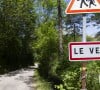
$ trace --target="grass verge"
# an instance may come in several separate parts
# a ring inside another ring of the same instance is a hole
[[[35,76],[34,74],[35,78],[36,88],[36,90],[53,90],[51,87],[51,86],[50,82],[48,82],[42,78],[39,74],[37,70],[35,72]]]

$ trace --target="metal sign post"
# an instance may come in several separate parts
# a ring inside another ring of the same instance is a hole
[[[94,3],[93,0],[89,0],[90,1],[86,0],[70,0],[70,1],[67,8],[66,7],[65,13],[68,14],[72,14],[87,13],[99,13],[100,11],[100,0],[94,0]],[[82,62],[82,75],[81,74],[82,80],[81,79],[82,82],[82,86],[81,90],[86,90],[86,63],[87,65],[86,61],[88,60],[85,60],[85,62]],[[86,17],[83,17],[83,33],[82,42],[86,42]],[[70,58],[73,59],[75,59],[74,56],[71,55],[73,55],[72,52],[73,54],[72,49],[73,51],[72,46],[76,47],[75,46],[75,45],[70,44],[71,47],[69,51],[71,51],[70,54]],[[83,48],[78,49],[80,50],[80,54],[84,54],[81,52],[83,52]],[[83,60],[82,61],[85,59],[83,57]],[[100,52],[95,52],[98,53]],[[90,2],[92,1],[92,3]],[[76,54],[78,54],[77,52]],[[76,60],[72,60],[74,61]],[[76,57],[77,59],[77,56]]]
[[[82,88],[81,90],[87,90],[86,87],[86,62],[82,62],[82,77],[81,75]],[[86,17],[84,15],[83,20],[83,33],[82,42],[86,42]]]
[[[83,20],[83,33],[82,42],[86,42],[86,17],[84,15]]]

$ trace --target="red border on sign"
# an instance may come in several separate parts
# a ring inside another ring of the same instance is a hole
[[[71,10],[72,7],[75,1],[76,0],[71,0],[68,7],[65,11],[66,14],[71,14],[84,13],[94,13],[92,12],[97,13],[99,13],[100,11],[100,9],[91,9],[79,10]]]
[[[95,45],[100,44],[100,42],[72,42],[70,43],[69,44],[69,60],[72,61],[92,61],[90,60],[94,61],[92,60],[96,61],[94,60],[100,60],[100,57],[91,57],[93,58],[90,57],[85,58],[87,57],[84,58],[73,58],[72,55],[72,45],[88,45],[93,44],[91,45],[97,44]]]

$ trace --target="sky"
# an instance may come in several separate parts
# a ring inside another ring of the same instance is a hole
[[[94,37],[96,33],[100,31],[100,28],[98,28],[100,25],[99,23],[97,26],[93,26],[93,22],[92,22],[87,25],[91,25],[90,26],[86,28],[86,33],[89,37],[90,36]]]
[[[100,31],[100,28],[97,27],[100,27],[100,24],[97,25],[96,23],[97,26],[93,26],[94,23],[95,25],[95,22],[91,22],[85,25],[89,25],[88,26],[86,29],[86,33],[89,37],[90,36],[94,37],[96,33]],[[68,4],[70,1],[71,0],[63,0]]]

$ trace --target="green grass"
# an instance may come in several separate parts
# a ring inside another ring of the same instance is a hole
[[[54,90],[51,88],[51,84],[42,78],[38,73],[38,71],[35,71],[35,75],[36,87],[37,89],[35,90]]]

